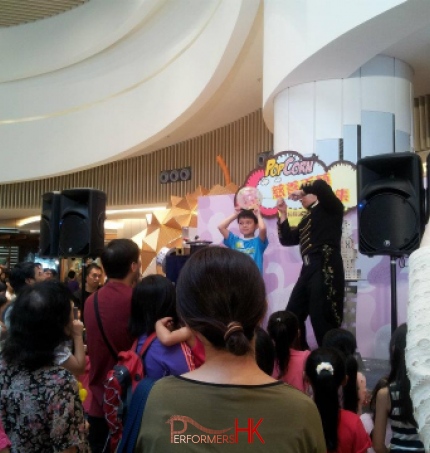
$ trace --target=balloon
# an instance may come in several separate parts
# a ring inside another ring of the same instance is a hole
[[[244,187],[240,189],[237,193],[236,198],[236,202],[240,208],[245,209],[252,209],[260,206],[262,202],[263,198],[261,193],[258,189],[254,187],[248,186],[249,187]]]
[[[85,389],[80,381],[78,381],[79,396],[81,400],[81,402],[84,402],[87,397],[88,393],[86,389]]]

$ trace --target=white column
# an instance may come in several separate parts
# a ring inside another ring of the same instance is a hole
[[[378,55],[363,66],[348,78],[324,80],[301,84],[283,90],[274,98],[274,151],[294,150],[304,155],[316,154],[328,164],[341,158],[355,162],[361,157],[392,152],[412,151],[413,71],[407,64],[397,59],[383,55]]]

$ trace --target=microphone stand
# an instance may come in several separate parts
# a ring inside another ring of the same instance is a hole
[[[395,331],[397,327],[397,297],[396,274],[396,257],[391,255],[390,260],[390,265],[391,287],[391,334]]]

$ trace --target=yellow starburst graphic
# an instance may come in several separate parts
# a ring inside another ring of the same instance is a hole
[[[161,272],[161,268],[154,269],[157,255],[163,247],[169,248],[182,247],[183,243],[182,236],[182,227],[197,227],[197,213],[198,197],[207,195],[209,191],[200,186],[194,192],[183,197],[172,196],[166,212],[154,212],[147,226],[146,235],[143,239],[141,256],[142,260],[142,269],[144,273]]]
[[[182,197],[172,196],[166,211],[162,212],[157,211],[153,213],[148,223],[145,236],[142,241],[142,250],[141,254],[142,264],[142,270],[144,275],[151,273],[162,273],[161,266],[157,266],[156,259],[159,252],[164,248],[183,247],[182,230],[183,227],[197,228],[197,218],[198,198],[202,196],[211,195],[235,194],[239,188],[236,184],[232,183],[228,169],[222,157],[217,155],[217,162],[220,166],[223,172],[226,184],[225,186],[219,185],[214,185],[210,191],[199,185],[195,191]]]

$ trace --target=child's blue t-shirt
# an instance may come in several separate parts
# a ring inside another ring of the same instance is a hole
[[[261,273],[263,273],[263,254],[268,245],[268,241],[267,236],[264,242],[258,236],[249,239],[241,238],[230,231],[228,238],[223,241],[224,245],[231,249],[248,254],[255,262]]]

